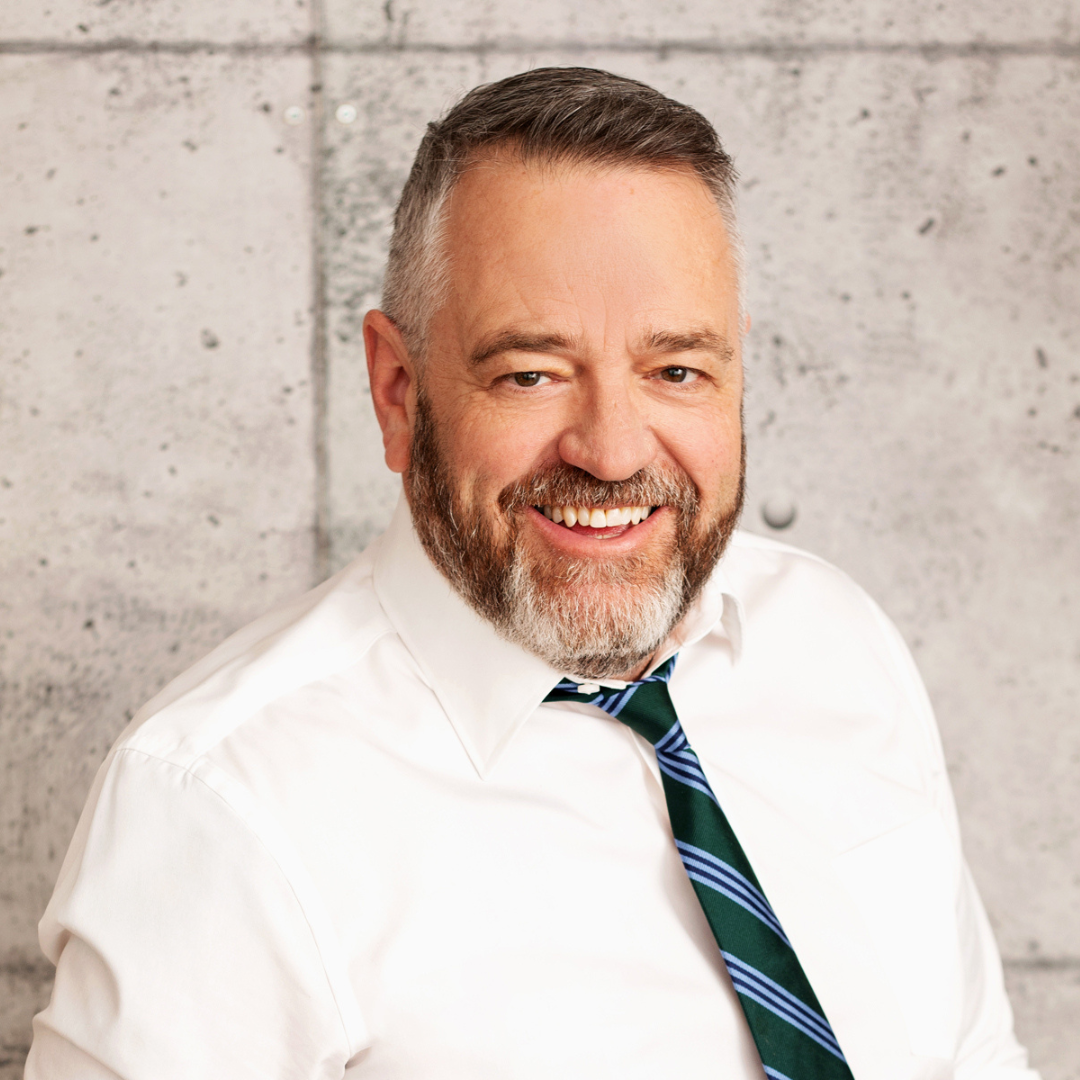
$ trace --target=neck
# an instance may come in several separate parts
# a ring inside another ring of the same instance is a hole
[[[614,677],[622,681],[629,682],[638,681],[648,668],[655,654],[651,654],[640,664],[631,670]]]

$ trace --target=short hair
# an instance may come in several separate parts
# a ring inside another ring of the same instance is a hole
[[[723,217],[742,298],[742,247],[736,223],[735,192],[738,175],[713,126],[696,109],[670,99],[648,85],[601,70],[579,67],[551,67],[532,70],[472,89],[439,120],[429,123],[396,208],[383,294],[383,310],[398,327],[411,354],[418,360],[426,354],[427,323],[445,295],[449,262],[444,242],[446,211],[451,192],[469,165],[505,147],[526,163],[621,166],[694,171],[710,191]]]

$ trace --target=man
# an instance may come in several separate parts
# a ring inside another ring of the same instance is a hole
[[[1031,1078],[1012,1033],[996,948],[963,861],[941,750],[923,689],[896,631],[855,585],[816,558],[734,531],[743,493],[740,251],[733,209],[734,170],[705,119],[640,84],[587,69],[543,69],[474,90],[425,136],[396,215],[383,312],[369,312],[365,326],[371,384],[389,467],[403,475],[405,496],[387,533],[349,568],[302,600],[241,631],[145,707],[102,766],[41,928],[43,947],[59,969],[52,1003],[37,1019],[28,1078],[509,1078]]]

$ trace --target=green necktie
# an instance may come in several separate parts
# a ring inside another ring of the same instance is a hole
[[[661,773],[675,844],[722,954],[768,1077],[772,1080],[854,1080],[849,1066],[804,972],[682,730],[667,685],[675,664],[674,656],[651,676],[620,689],[583,695],[577,682],[562,681],[544,700],[589,702],[622,721],[653,745]]]

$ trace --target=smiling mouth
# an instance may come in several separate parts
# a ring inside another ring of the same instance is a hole
[[[603,508],[588,506],[552,506],[547,505],[534,507],[548,519],[572,529],[575,525],[599,529],[627,525],[636,525],[647,518],[655,508],[648,506],[629,506],[610,508]]]

